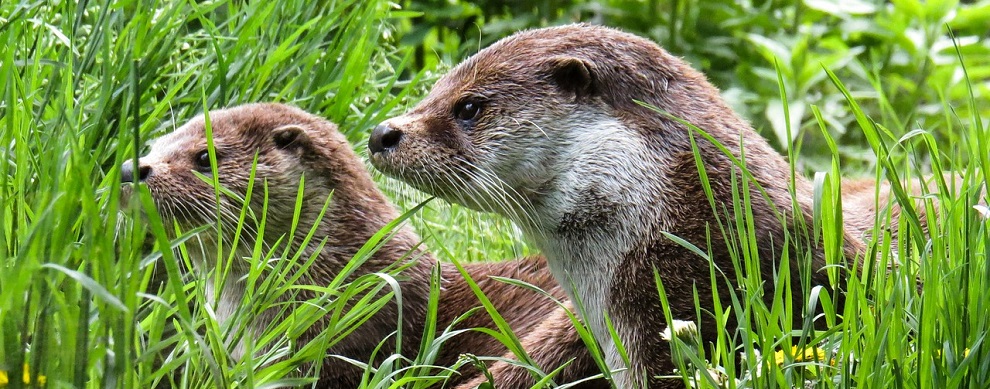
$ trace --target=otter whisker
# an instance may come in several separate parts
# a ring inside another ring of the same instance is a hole
[[[472,173],[459,166],[454,165],[440,175],[440,179],[446,179],[445,187],[452,188],[461,188],[461,191],[455,191],[456,197],[464,203],[466,195],[471,204],[481,205],[483,209],[487,209],[493,211],[499,211],[498,204],[493,204],[491,198],[486,195],[488,191],[482,191],[474,184],[466,180],[461,174],[457,174],[456,170],[463,172],[463,175],[473,179]]]
[[[470,172],[462,168],[465,172],[473,175],[476,180],[489,183],[485,190],[492,195],[502,200],[502,204],[501,209],[513,219],[533,226],[537,226],[535,217],[532,214],[532,205],[529,199],[521,194],[509,185],[497,175],[466,160],[461,159],[461,162],[475,168]]]
[[[481,186],[473,184],[463,184],[463,187],[468,191],[467,195],[477,203],[483,201],[486,208],[502,213],[507,216],[512,220],[524,223],[535,223],[528,209],[522,205],[518,196],[513,196],[508,192],[504,190],[504,184],[496,182],[487,175],[481,174],[483,171],[470,171],[461,167],[457,167],[471,178],[472,182],[482,184]]]
[[[550,137],[543,129],[540,125],[529,119],[523,119],[523,121],[530,124],[540,132],[547,140],[548,140],[552,139]],[[520,120],[513,117],[510,117],[515,123],[521,127],[522,127]]]

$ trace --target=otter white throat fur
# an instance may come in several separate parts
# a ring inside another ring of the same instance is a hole
[[[446,200],[511,218],[546,256],[553,275],[584,308],[583,315],[613,369],[630,368],[614,377],[617,388],[683,386],[682,382],[656,378],[673,372],[669,346],[659,336],[669,319],[700,319],[703,339],[714,340],[719,329],[711,315],[713,294],[729,302],[731,289],[745,287],[736,280],[728,248],[720,233],[715,213],[704,193],[688,128],[672,117],[682,119],[705,131],[738,158],[744,148],[746,166],[755,184],[749,187],[765,297],[773,298],[776,263],[788,249],[793,280],[799,280],[799,269],[809,269],[811,284],[828,286],[825,255],[819,246],[798,254],[792,245],[784,247],[785,235],[793,236],[795,217],[812,226],[812,193],[810,184],[799,176],[796,180],[797,215],[781,219],[779,211],[791,213],[792,196],[786,178],[790,166],[746,122],[736,116],[702,74],[648,40],[610,28],[587,25],[572,25],[520,32],[494,44],[461,63],[436,83],[429,95],[412,109],[375,127],[370,138],[371,163],[381,171]],[[744,177],[731,158],[701,136],[694,136],[720,213],[732,209],[733,183]],[[725,274],[713,291],[709,262],[667,237],[668,232],[710,252],[711,263]],[[654,278],[654,268],[666,286],[673,318],[664,317]],[[629,367],[622,360],[606,325],[606,312],[629,355]],[[854,259],[862,248],[846,234],[844,255]],[[698,290],[703,317],[696,317],[693,289]],[[794,293],[793,307],[805,307],[805,295]],[[659,108],[670,117],[638,104],[638,100]]]
[[[296,108],[279,104],[251,104],[210,112],[218,181],[227,190],[217,199],[213,187],[194,173],[212,176],[203,115],[155,141],[149,154],[139,159],[136,172],[131,160],[122,165],[122,183],[141,182],[149,189],[159,214],[169,227],[174,222],[187,231],[197,227],[224,224],[224,243],[231,244],[242,204],[229,195],[246,196],[253,162],[257,155],[254,195],[249,206],[258,220],[265,214],[264,244],[270,247],[287,240],[308,259],[315,251],[317,258],[297,284],[327,286],[375,233],[400,215],[373,182],[363,164],[334,124]],[[438,366],[452,366],[463,353],[496,357],[507,353],[505,346],[481,331],[458,331],[476,328],[497,329],[491,318],[483,309],[454,324],[462,315],[482,305],[453,265],[438,263],[433,256],[419,248],[420,238],[408,227],[402,226],[349,279],[402,264],[406,265],[399,278],[403,299],[401,324],[396,304],[390,304],[326,352],[335,355],[367,362],[385,339],[389,339],[381,350],[395,350],[393,332],[402,326],[404,337],[401,353],[414,357],[425,330],[431,275],[439,266],[441,291],[435,327],[438,337],[445,329],[461,332],[444,343],[433,362]],[[552,356],[543,367],[549,372],[575,358],[555,379],[558,383],[577,381],[600,373],[569,321],[543,324],[546,317],[561,309],[549,299],[533,291],[498,281],[497,277],[518,279],[539,287],[559,299],[566,299],[540,256],[509,261],[468,264],[464,266],[513,330],[520,334],[545,333],[542,338],[553,343]],[[238,238],[234,263],[214,310],[221,322],[227,322],[241,303],[248,261],[259,235],[259,226],[250,223]],[[317,388],[352,388],[360,385],[363,370],[331,355],[324,360]],[[193,276],[203,276],[217,265],[216,230],[208,230],[185,242],[195,267]],[[528,388],[534,380],[523,370],[498,380],[499,388]],[[454,387],[479,373],[472,366],[464,366],[450,379],[434,386]],[[303,287],[296,296],[283,295],[272,305],[301,304],[318,296]],[[263,312],[252,326],[253,334],[281,319],[277,313]],[[298,343],[303,345],[327,327],[325,317],[305,331]],[[298,224],[292,228],[300,181],[304,180]],[[603,388],[607,382],[586,380],[582,388]],[[307,246],[299,247],[314,224],[317,233]],[[239,358],[245,351],[241,343],[232,346],[232,357]],[[332,191],[332,197],[324,218],[317,219]],[[549,352],[528,348],[527,352],[539,354]],[[213,277],[206,278],[207,287],[212,289]],[[267,205],[264,200],[263,188],[267,188]],[[125,196],[131,185],[124,185]]]

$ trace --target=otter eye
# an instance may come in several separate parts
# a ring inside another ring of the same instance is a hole
[[[482,106],[480,102],[474,101],[467,101],[456,104],[454,111],[454,114],[457,119],[463,121],[468,121],[473,120],[477,118],[481,111]]]
[[[210,171],[211,169],[209,154],[207,150],[204,150],[196,154],[194,162],[195,162],[197,168],[201,171]]]

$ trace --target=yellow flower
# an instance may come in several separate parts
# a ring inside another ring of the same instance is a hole
[[[31,384],[31,377],[29,367],[26,363],[23,370],[23,384]],[[0,387],[6,386],[9,382],[9,378],[7,372],[0,370]],[[46,376],[41,375],[37,375],[37,383],[42,386],[46,384],[47,379]]]
[[[794,362],[820,362],[826,360],[826,354],[825,350],[815,347],[808,346],[802,350],[797,347],[799,346],[792,346],[789,354],[794,355]],[[783,350],[780,350],[775,353],[775,360],[776,364],[782,366],[784,363],[788,354]],[[829,364],[834,364],[831,360]]]
[[[939,358],[942,356],[942,353],[940,349],[936,349],[935,351],[934,349],[934,355]],[[963,354],[963,358],[969,357],[968,356],[970,352],[970,348],[965,348]]]

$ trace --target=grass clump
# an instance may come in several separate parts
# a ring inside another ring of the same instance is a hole
[[[805,231],[798,228],[790,243],[823,247],[833,262],[849,269],[848,277],[833,280],[843,292],[844,304],[818,287],[809,289],[806,281],[791,279],[785,265],[779,269],[778,278],[750,284],[746,275],[771,262],[766,258],[753,258],[744,246],[753,216],[745,178],[741,178],[728,220],[720,221],[722,233],[731,232],[739,249],[733,256],[739,286],[731,301],[715,301],[716,312],[700,312],[720,318],[732,311],[741,322],[738,331],[702,342],[710,348],[698,347],[697,330],[685,331],[679,336],[668,336],[684,379],[691,387],[744,388],[785,387],[985,387],[990,367],[984,363],[985,339],[990,330],[983,295],[990,282],[990,271],[986,262],[988,230],[986,159],[990,153],[985,140],[990,134],[978,112],[976,94],[971,94],[967,117],[956,117],[963,142],[944,145],[931,132],[920,129],[898,136],[869,116],[835,73],[824,71],[844,97],[878,161],[874,177],[878,185],[869,187],[868,200],[853,198],[845,203],[842,191],[851,181],[842,179],[837,146],[826,130],[828,124],[819,117],[822,132],[833,155],[832,168],[815,176],[815,224]],[[866,248],[858,258],[842,258],[841,241],[851,236],[863,239]],[[809,306],[819,308],[800,313],[787,305],[788,295],[802,287]],[[762,282],[775,282],[777,295],[765,305],[759,292]],[[792,318],[805,317],[803,328],[791,328]],[[861,231],[863,224],[843,219],[869,218],[868,226]],[[824,328],[809,325],[812,317],[827,323]],[[686,325],[671,321],[674,334]],[[662,275],[657,275],[662,298],[666,305],[662,283]],[[773,263],[788,264],[786,255]],[[713,282],[723,282],[713,271]],[[704,166],[698,165],[705,183]],[[930,168],[917,161],[931,161]],[[692,128],[704,136],[704,129]]]

